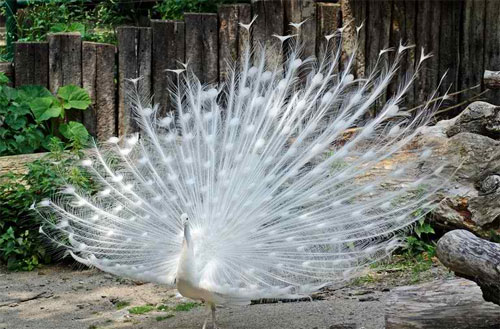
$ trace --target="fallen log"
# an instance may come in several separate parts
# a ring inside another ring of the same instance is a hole
[[[457,275],[475,281],[481,288],[484,299],[500,305],[500,244],[491,242],[477,237],[471,232],[464,230],[454,230],[447,233],[438,241],[437,250],[437,255],[440,261]]]
[[[490,89],[500,89],[500,71],[493,71],[485,70],[483,78],[483,80],[485,88]]]
[[[452,280],[440,280],[416,285],[399,287],[392,290],[387,300],[385,308],[385,321],[386,329],[433,329],[437,328],[444,329],[496,329],[500,327],[500,306],[484,301],[479,288],[474,282],[463,279],[454,279]]]

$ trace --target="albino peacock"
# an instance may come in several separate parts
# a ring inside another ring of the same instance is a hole
[[[337,44],[342,36],[341,30],[328,39],[326,55],[318,60],[312,58],[300,59],[300,43],[295,36],[278,37],[281,43],[294,43],[283,55],[286,62],[278,64],[265,48],[248,49],[225,83],[217,86],[203,85],[189,70],[174,70],[177,82],[172,98],[176,111],[159,118],[160,109],[140,92],[140,79],[134,80],[131,101],[141,133],[114,139],[96,148],[83,163],[100,185],[100,191],[91,194],[68,185],[55,199],[42,201],[35,207],[48,219],[40,231],[68,249],[72,257],[80,262],[120,276],[165,284],[175,284],[183,296],[204,301],[211,312],[215,329],[215,306],[221,304],[245,304],[260,298],[302,298],[323,287],[350,279],[363,267],[388,255],[401,244],[400,233],[421,217],[432,203],[432,196],[442,185],[442,167],[416,177],[413,169],[432,152],[429,148],[407,150],[422,126],[428,123],[431,111],[429,103],[417,112],[405,112],[401,105],[426,56],[423,51],[414,74],[405,78],[391,97],[382,104],[388,87],[397,72],[400,60],[411,47],[405,45],[381,51],[375,66],[366,78],[355,79],[351,73],[356,57],[355,51],[339,70],[341,51]],[[415,156],[392,170],[377,170],[405,150]],[[376,103],[377,115],[369,115]]]

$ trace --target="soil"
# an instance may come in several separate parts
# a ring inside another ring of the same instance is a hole
[[[5,267],[0,267],[0,329],[40,328],[61,329],[161,328],[201,328],[206,315],[206,311],[202,304],[192,306],[192,302],[178,295],[175,289],[149,283],[136,282],[115,277],[94,269],[76,270],[67,265],[45,267],[31,272],[8,272]],[[258,304],[241,307],[221,308],[217,310],[218,324],[219,328],[264,328],[357,329],[366,328],[373,329],[384,328],[384,303],[391,289],[396,286],[437,279],[450,276],[446,269],[436,262],[431,268],[419,273],[417,278],[409,269],[370,270],[361,278],[343,288],[326,290],[315,295],[313,301],[281,302]],[[163,311],[155,309],[143,314],[130,314],[130,308],[145,305],[159,306],[164,305],[168,309]]]

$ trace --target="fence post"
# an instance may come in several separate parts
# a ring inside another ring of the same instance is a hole
[[[49,47],[49,89],[52,93],[56,93],[60,87],[70,84],[82,87],[82,46],[81,35],[78,33],[52,33],[47,36]],[[71,110],[66,113],[66,120],[77,121],[82,121],[83,115],[81,110]]]
[[[299,39],[303,44],[303,56],[305,57],[314,56],[316,48],[316,26],[317,22],[316,15],[316,4],[314,0],[289,0],[284,8],[285,8],[285,19],[286,23],[285,30],[285,34],[299,34]],[[300,23],[303,22],[299,30],[290,25],[290,23]]]
[[[246,44],[251,42],[250,36],[246,30],[239,26],[239,23],[248,24],[251,20],[251,6],[248,4],[237,4],[233,5],[224,5],[220,6],[218,11],[219,19],[219,80],[222,81],[228,76],[228,64],[240,60]]]
[[[151,28],[123,26],[118,28],[118,78],[119,82],[118,117],[118,135],[124,135],[139,131],[129,104],[127,100],[127,93],[131,83],[126,79],[133,79],[141,77],[140,84],[142,92],[149,95],[151,92],[151,67],[152,45],[152,35]]]
[[[317,30],[316,53],[318,58],[322,58],[327,50],[327,42],[325,36],[330,35],[337,31],[337,29],[341,27],[342,16],[341,13],[341,8],[340,4],[336,3],[317,3]],[[329,47],[328,49],[332,49],[335,43],[335,40],[331,40],[329,43]]]
[[[83,112],[83,122],[91,135],[95,136],[99,140],[104,141],[111,137],[116,135],[115,91],[116,91],[114,82],[115,72],[115,46],[108,44],[89,42],[83,42],[82,49],[82,69],[83,73],[82,80],[83,87],[88,91],[92,101],[90,108]]]
[[[162,116],[168,111],[172,109],[169,91],[169,84],[170,78],[175,78],[175,74],[165,70],[170,69],[176,69],[180,67],[179,62],[185,63],[185,25],[183,21],[160,20],[151,20],[152,36],[152,84],[155,104],[159,104],[161,107],[160,115]]]
[[[273,36],[273,34],[280,35],[280,36],[285,34],[284,29],[284,5],[282,1],[270,1],[258,0],[256,1],[252,1],[252,7],[253,15],[257,17],[252,30],[252,39],[254,46],[261,44],[269,48],[274,47],[273,51],[268,51],[268,55],[276,57],[276,61],[282,62],[282,51],[279,40]]]
[[[15,42],[14,63],[14,83],[16,87],[24,85],[40,85],[49,88],[49,48],[47,42]]]
[[[500,4],[496,1],[490,0],[486,2],[485,40],[485,61],[484,66],[485,70],[500,70],[500,26],[499,22],[500,12]],[[500,105],[500,90],[491,90],[487,95],[490,102],[496,105]]]
[[[186,41],[186,59],[193,71],[200,80],[207,83],[217,82],[219,77],[218,66],[218,31],[217,14],[199,13],[185,13]]]

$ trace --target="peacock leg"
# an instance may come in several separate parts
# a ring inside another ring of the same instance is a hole
[[[208,322],[209,317],[211,312],[211,309],[208,303],[207,306],[207,312],[204,323],[203,324],[202,329],[206,329],[206,326]]]
[[[216,325],[216,306],[215,304],[211,304],[212,321],[212,328],[214,329],[218,329],[218,327]]]

